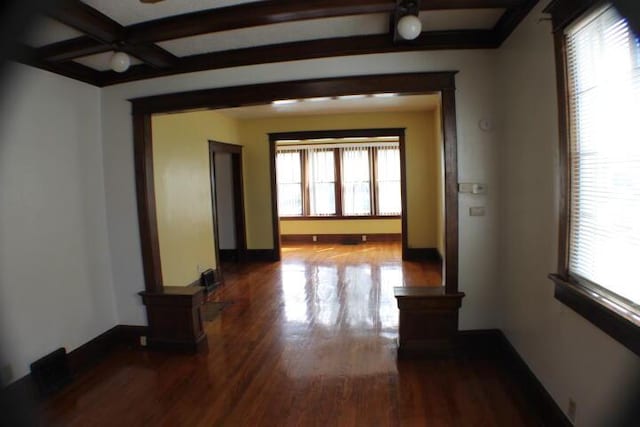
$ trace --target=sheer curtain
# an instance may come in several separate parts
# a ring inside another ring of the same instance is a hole
[[[310,214],[319,216],[336,214],[335,194],[335,167],[334,150],[331,148],[325,148],[311,147],[307,149],[309,173],[309,202]]]
[[[303,214],[302,201],[301,150],[296,150],[278,149],[276,157],[276,170],[278,190],[278,210],[280,216],[299,216]]]
[[[378,211],[379,215],[401,215],[401,191],[400,160],[399,147],[381,147],[377,149],[377,168],[376,173],[377,177]]]
[[[368,215],[372,214],[371,203],[371,183],[370,164],[369,160],[371,147],[347,147],[341,149],[342,167],[342,189],[343,215]]]

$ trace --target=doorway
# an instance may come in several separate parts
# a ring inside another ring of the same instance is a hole
[[[212,204],[212,210],[214,234],[214,242],[216,258],[216,265],[220,266],[220,261],[232,261],[236,262],[244,260],[246,255],[246,240],[244,206],[242,160],[242,146],[209,140],[209,152]]]

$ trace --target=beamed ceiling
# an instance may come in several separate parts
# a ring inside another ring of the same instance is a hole
[[[43,17],[35,20],[31,33],[24,41],[15,57],[17,61],[100,86],[189,72],[258,64],[339,56],[442,49],[483,49],[498,48],[538,0],[422,0],[419,17],[423,24],[423,33],[414,41],[393,42],[392,17],[396,4],[395,0],[279,0],[256,1],[228,0],[169,0],[148,4],[135,0],[62,0]],[[109,69],[109,59],[115,50],[127,52],[132,58],[132,66],[122,74]]]

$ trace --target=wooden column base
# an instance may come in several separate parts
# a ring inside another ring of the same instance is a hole
[[[398,358],[413,358],[450,356],[456,351],[456,338],[458,330],[458,313],[464,293],[455,293],[447,294],[444,287],[395,287],[394,292],[400,312]]]
[[[204,301],[204,293],[201,287],[184,286],[186,287],[164,287],[163,292],[141,292],[140,294],[146,307],[149,326],[147,344],[149,348],[194,353],[199,351],[207,346],[207,339],[204,332],[201,311],[201,307]]]

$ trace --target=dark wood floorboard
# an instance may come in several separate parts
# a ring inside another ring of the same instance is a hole
[[[520,391],[497,361],[488,360],[465,360],[395,361],[398,315],[392,287],[403,285],[438,285],[440,281],[439,265],[401,262],[399,243],[369,243],[354,246],[309,245],[284,247],[282,263],[229,264],[224,266],[225,284],[213,294],[213,300],[233,302],[215,320],[205,324],[209,342],[208,352],[193,356],[120,348],[41,407],[43,425],[66,426],[450,426],[537,426],[537,418]]]

